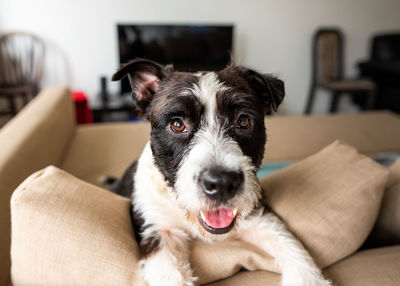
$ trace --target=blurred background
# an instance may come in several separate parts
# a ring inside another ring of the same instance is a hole
[[[164,1],[108,0],[0,0],[0,32],[3,36],[3,55],[21,48],[28,56],[17,61],[13,55],[0,63],[0,108],[10,111],[10,90],[4,90],[13,86],[12,80],[8,79],[12,65],[23,65],[29,62],[30,73],[39,73],[35,79],[26,81],[35,86],[26,97],[14,102],[13,114],[43,87],[51,85],[65,85],[75,92],[75,101],[86,100],[95,121],[126,120],[124,113],[130,108],[125,99],[124,90],[120,83],[110,82],[110,77],[127,58],[135,56],[147,56],[165,63],[176,60],[178,69],[217,68],[230,58],[221,56],[221,51],[229,47],[239,63],[265,73],[273,73],[285,81],[286,97],[280,112],[291,116],[307,113],[354,112],[364,109],[389,109],[400,113],[400,67],[400,47],[399,43],[400,25],[400,0],[335,0],[306,0],[300,1],[278,0],[204,0],[200,1],[174,0]],[[9,39],[21,32],[36,36],[23,42]],[[373,52],[373,43],[377,35],[382,41],[375,45],[378,51]],[[201,36],[209,43],[201,46]],[[16,85],[25,86],[24,80],[17,81]],[[12,116],[3,114],[3,122]],[[34,62],[40,67],[40,71],[35,70]],[[202,57],[204,66],[200,65]]]

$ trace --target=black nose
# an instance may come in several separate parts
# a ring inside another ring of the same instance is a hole
[[[235,171],[227,170],[218,166],[213,168],[205,169],[200,174],[199,179],[199,183],[204,193],[211,198],[219,202],[225,202],[232,198],[239,191],[244,179],[243,172],[241,171]]]

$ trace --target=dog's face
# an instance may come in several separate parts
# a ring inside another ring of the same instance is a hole
[[[113,79],[119,79],[128,74],[133,90],[133,96],[138,113],[146,117],[151,123],[152,128],[150,141],[155,164],[163,175],[168,185],[174,190],[176,200],[205,237],[216,238],[220,234],[227,234],[258,205],[261,194],[261,190],[256,177],[256,171],[262,160],[266,139],[264,121],[264,116],[277,108],[284,96],[283,82],[271,76],[260,74],[252,70],[232,65],[218,72],[210,72],[188,73],[174,72],[170,66],[164,67],[148,60],[135,60],[124,66],[114,75]]]

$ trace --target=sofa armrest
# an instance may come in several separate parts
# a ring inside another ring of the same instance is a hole
[[[14,189],[28,176],[32,173],[50,164],[58,165],[63,155],[72,135],[75,131],[75,120],[74,107],[71,99],[69,90],[61,87],[51,87],[45,89],[37,96],[16,116],[0,130],[0,228],[2,231],[0,235],[0,276],[0,285],[5,285],[8,279],[10,263],[9,253],[10,247],[10,210],[9,206],[10,198]]]

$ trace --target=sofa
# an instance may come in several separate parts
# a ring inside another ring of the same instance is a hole
[[[26,106],[22,111],[0,130],[0,261],[0,285],[23,285],[67,285],[62,282],[72,285],[114,285],[110,281],[115,281],[116,285],[123,285],[127,281],[135,281],[137,269],[125,269],[123,265],[132,265],[131,252],[137,251],[131,228],[129,214],[129,201],[105,190],[108,186],[102,184],[101,176],[107,175],[119,177],[135,158],[139,156],[143,147],[149,138],[150,127],[147,122],[79,125],[75,124],[75,113],[69,90],[61,87],[50,87],[45,89]],[[376,185],[380,192],[359,193],[371,210],[369,222],[355,244],[340,238],[339,248],[343,243],[350,245],[351,250],[338,254],[331,250],[330,256],[336,256],[335,263],[322,255],[317,261],[327,275],[341,285],[399,285],[400,278],[400,246],[395,242],[390,246],[364,250],[359,250],[379,217],[380,207],[392,203],[393,199],[385,199],[383,191],[393,186],[398,190],[399,161],[395,164],[396,171],[385,170],[366,157],[385,152],[400,152],[400,117],[390,112],[381,111],[359,114],[303,116],[274,116],[266,118],[268,141],[263,163],[297,161],[304,162],[266,181],[264,186],[272,190],[277,183],[282,191],[287,178],[298,178],[298,169],[305,166],[316,171],[347,174],[346,168],[354,169],[351,162],[364,162],[355,175],[346,177],[343,184],[351,182],[350,191],[354,185],[351,180],[355,177],[364,178],[368,182],[376,177],[379,183],[372,181],[367,185]],[[279,277],[269,257],[248,245],[233,243],[227,249],[212,250],[210,246],[196,242],[193,250],[201,284],[220,285],[260,285],[261,281],[277,285]],[[57,233],[57,240],[54,235],[54,219],[58,219],[56,223],[74,227],[74,235],[86,229],[90,239],[82,250],[78,236],[73,236],[71,244],[66,245],[60,237],[69,237],[67,233]],[[223,261],[220,265],[230,269],[222,270],[213,266],[216,260],[236,254],[235,259],[244,260],[243,264]],[[275,196],[276,210],[283,218],[294,215]],[[341,156],[336,156],[338,161],[314,167],[314,163],[337,153],[346,158],[346,162],[340,161]],[[98,223],[96,230],[104,231],[100,244],[96,244],[97,235],[93,236],[93,224]],[[113,271],[121,271],[127,275],[125,280],[120,281],[114,276],[106,276]],[[110,233],[117,233],[124,237],[124,242],[111,240]],[[85,261],[98,261],[92,266],[79,264],[80,257]],[[13,231],[11,236],[10,200],[12,196]],[[50,208],[54,213],[43,220],[43,211]],[[70,210],[77,213],[76,218],[83,212],[86,219],[75,219]],[[295,231],[296,235],[308,246],[306,237]],[[39,261],[50,268],[35,268]],[[348,231],[362,231],[354,224]],[[331,143],[339,139],[351,147],[346,147],[341,143]],[[47,195],[43,197],[40,188],[47,188]],[[372,199],[377,199],[373,208],[368,205]],[[50,255],[58,251],[66,257]],[[115,257],[118,251],[123,252],[125,256]],[[215,254],[205,257],[201,255],[206,252]],[[319,246],[322,252],[330,247]],[[118,225],[122,225],[126,232],[122,232]],[[293,229],[304,226],[293,224]],[[327,184],[326,179],[317,184]],[[93,254],[106,251],[99,256]],[[49,272],[54,272],[49,279]]]

